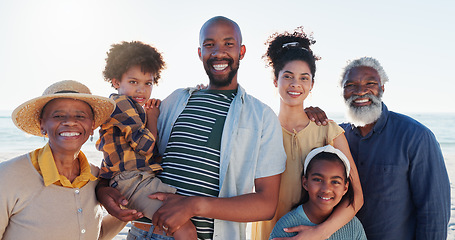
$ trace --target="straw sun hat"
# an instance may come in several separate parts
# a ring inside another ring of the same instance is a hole
[[[54,83],[43,92],[42,96],[32,99],[22,104],[13,111],[12,116],[12,120],[17,127],[27,133],[38,136],[42,136],[40,125],[40,115],[44,106],[51,100],[59,98],[66,98],[84,101],[85,102],[90,105],[94,113],[95,128],[99,126],[109,118],[115,107],[115,102],[111,99],[99,96],[92,95],[88,87],[76,81],[70,80],[65,80]]]

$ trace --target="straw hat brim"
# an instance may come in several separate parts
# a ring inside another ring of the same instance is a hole
[[[111,99],[99,96],[89,94],[77,93],[58,93],[54,94],[41,96],[27,101],[16,108],[12,114],[12,120],[17,127],[27,133],[37,136],[42,136],[40,125],[40,115],[43,108],[50,100],[61,98],[65,98],[83,101],[90,105],[92,107],[94,114],[94,124],[95,128],[99,127],[103,123],[110,117],[115,107],[115,102]]]

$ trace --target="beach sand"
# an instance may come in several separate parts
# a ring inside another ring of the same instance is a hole
[[[451,185],[451,215],[448,227],[448,239],[455,239],[455,152],[448,154],[444,154],[444,157]],[[14,157],[22,154],[23,153],[3,152],[0,155],[0,162],[10,159]],[[131,225],[128,223],[126,227],[113,239],[118,240],[122,240],[126,239],[127,233]],[[101,159],[102,156],[100,152],[84,152],[89,160],[96,159]],[[250,239],[250,234],[247,228],[247,239]],[[92,162],[99,167],[100,162]]]

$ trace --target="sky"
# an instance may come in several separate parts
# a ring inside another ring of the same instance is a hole
[[[1,79],[0,110],[8,112],[29,99],[40,96],[46,87],[57,81],[69,79],[80,81],[91,89],[92,93],[106,97],[115,91],[102,77],[107,52],[112,44],[127,41],[138,40],[156,47],[162,53],[167,64],[159,84],[153,91],[152,97],[163,99],[177,88],[207,84],[208,80],[197,54],[199,29],[205,21],[215,16],[221,15],[236,21],[240,26],[247,52],[239,67],[238,81],[247,91],[279,112],[279,96],[272,82],[271,68],[266,68],[265,61],[261,58],[266,49],[264,43],[270,35],[276,32],[292,31],[301,25],[317,41],[312,50],[322,58],[318,63],[313,92],[305,102],[305,106],[318,106],[328,112],[344,112],[344,106],[339,83],[341,71],[347,60],[365,56],[377,58],[383,66],[391,81],[385,84],[384,100],[390,110],[405,113],[455,112],[455,79],[454,75],[455,37],[455,1],[445,0],[421,1],[348,1],[325,0],[271,1],[267,0],[255,1],[195,1],[85,0],[0,0],[0,67]]]

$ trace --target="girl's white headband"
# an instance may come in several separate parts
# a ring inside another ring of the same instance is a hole
[[[330,145],[325,145],[327,146],[320,147],[312,150],[307,156],[304,163],[304,175],[306,175],[306,171],[309,164],[312,159],[318,154],[322,152],[327,152],[335,154],[339,157],[344,164],[346,169],[346,176],[349,177],[350,169],[350,163],[346,156],[339,150]]]

